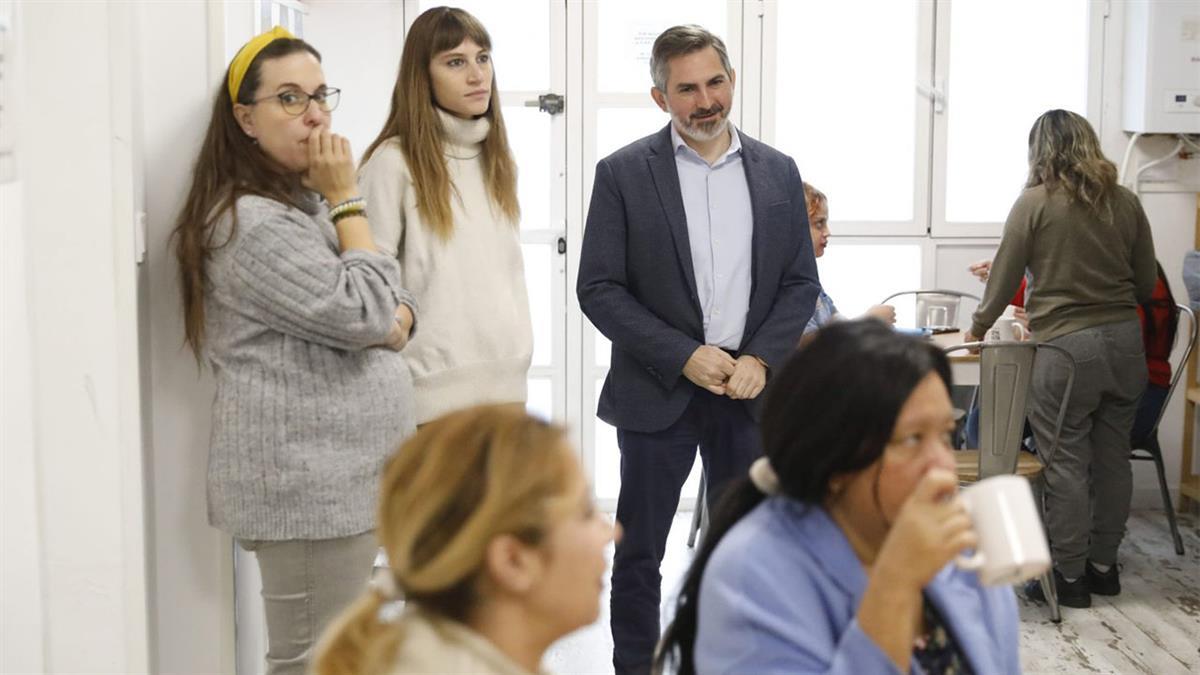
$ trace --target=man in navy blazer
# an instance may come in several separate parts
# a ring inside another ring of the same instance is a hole
[[[611,366],[598,403],[598,417],[616,427],[621,456],[621,484],[616,517],[625,530],[615,553],[610,601],[616,673],[647,673],[660,632],[661,562],[681,491],[699,449],[705,469],[708,502],[714,503],[727,480],[744,475],[761,450],[753,409],[772,367],[782,365],[796,346],[815,307],[819,287],[801,179],[793,159],[739,132],[729,122],[735,79],[723,41],[699,26],[676,26],[659,35],[651,52],[652,98],[672,119],[665,129],[622,148],[598,163],[582,248],[577,293],[583,312],[612,343]]]

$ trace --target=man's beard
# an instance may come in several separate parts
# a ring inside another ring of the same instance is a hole
[[[728,128],[728,112],[718,104],[712,108],[696,112],[703,113],[717,113],[712,118],[696,121],[692,117],[682,118],[676,117],[677,127],[681,134],[700,142],[708,142],[716,139],[726,132]]]

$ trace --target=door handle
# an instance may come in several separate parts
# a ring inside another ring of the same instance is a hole
[[[526,107],[537,107],[539,111],[554,115],[561,114],[565,108],[565,97],[558,94],[551,93],[540,95],[537,100],[530,100],[525,103]]]

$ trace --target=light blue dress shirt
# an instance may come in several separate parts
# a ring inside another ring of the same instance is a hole
[[[804,330],[804,335],[816,331],[831,322],[838,313],[837,309],[833,302],[831,297],[822,289],[818,297],[814,312]]]
[[[706,344],[737,350],[743,338],[751,291],[753,217],[749,190],[744,168],[740,137],[730,122],[731,143],[724,155],[710,166],[697,152],[688,146],[672,123],[671,132],[685,213],[699,303],[701,307]]]
[[[847,675],[899,673],[892,662],[859,625],[855,616],[867,586],[867,575],[844,534],[823,508],[808,505],[777,495],[764,500],[730,529],[717,545],[704,572],[699,595],[699,612],[694,654],[697,672],[707,675],[800,675],[808,673]],[[925,595],[939,613],[973,673],[997,675],[1020,674],[1018,614],[1011,586],[981,587],[976,573],[963,571],[950,562],[925,588]],[[914,659],[910,664],[911,673],[924,673]]]

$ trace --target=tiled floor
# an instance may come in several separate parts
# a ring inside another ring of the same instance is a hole
[[[1050,622],[1046,608],[1020,599],[1022,664],[1026,673],[1144,673],[1158,675],[1200,673],[1200,519],[1183,515],[1181,519],[1186,556],[1175,556],[1162,511],[1138,511],[1131,516],[1128,535],[1122,547],[1122,595],[1113,598],[1094,596],[1091,610],[1063,609],[1063,623],[1056,625]],[[547,656],[545,666],[559,675],[612,674],[607,591],[605,587],[600,621],[560,641]],[[664,610],[673,605],[673,593],[692,557],[685,543],[691,513],[681,513],[675,518],[664,563]]]

